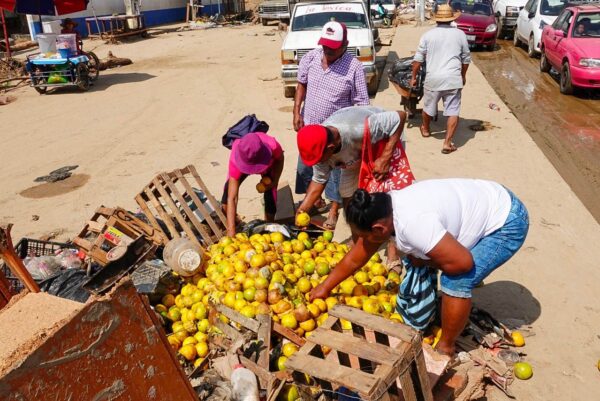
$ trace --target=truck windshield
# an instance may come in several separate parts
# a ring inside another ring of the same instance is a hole
[[[480,2],[470,2],[454,1],[450,4],[455,11],[460,11],[466,14],[479,15],[488,16],[492,15],[492,9],[488,3]]]
[[[560,0],[541,0],[540,11],[541,15],[552,16],[558,16],[563,9],[566,5],[568,1]]]
[[[329,21],[336,21],[345,24],[348,29],[361,29],[368,28],[368,24],[361,4],[351,4],[347,5],[341,4],[335,5],[319,5],[297,8],[292,23],[292,31],[319,30]]]

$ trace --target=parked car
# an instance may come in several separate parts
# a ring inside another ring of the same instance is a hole
[[[600,88],[600,5],[584,5],[580,6],[568,6],[562,11],[552,25],[545,26],[542,33],[541,44],[540,70],[548,73],[552,67],[560,73],[560,91],[564,94],[572,94],[576,88]]]
[[[377,92],[378,84],[378,74],[375,62],[376,52],[371,22],[365,3],[361,0],[348,0],[344,1],[322,1],[298,2],[294,8],[286,36],[281,49],[281,75],[284,86],[284,96],[293,98],[297,81],[297,75],[299,62],[305,54],[316,47],[320,37],[322,28],[326,22],[333,20],[346,24],[348,31],[348,43],[347,52],[357,57],[359,61],[363,64],[369,95],[373,95]]]
[[[490,0],[456,0],[451,2],[452,8],[456,11],[461,11],[461,15],[454,22],[459,29],[465,32],[468,41],[470,45],[480,45],[485,46],[487,50],[493,50],[496,43],[496,35],[497,27]]]
[[[493,4],[493,8],[496,19],[497,31],[497,37],[499,38],[512,37],[515,29],[520,10],[524,8],[527,0],[494,0]]]
[[[526,43],[529,57],[535,57],[540,51],[540,44],[541,34],[544,26],[553,24],[556,18],[566,5],[568,0],[528,0],[524,8],[520,11],[513,40],[515,46],[519,46],[521,42]]]
[[[273,20],[289,20],[291,12],[293,9],[296,0],[265,0],[259,4],[258,9],[258,14],[261,21],[263,25],[267,25],[268,21]]]

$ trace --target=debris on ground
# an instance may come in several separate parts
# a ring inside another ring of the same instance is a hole
[[[113,68],[132,64],[132,60],[127,58],[123,58],[117,57],[113,55],[112,51],[109,51],[107,57],[100,60],[100,64],[99,69],[104,70]]]
[[[47,175],[38,177],[33,182],[55,182],[63,180],[70,177],[72,175],[71,171],[76,169],[79,165],[73,165],[71,166],[65,166],[55,170],[51,172]]]

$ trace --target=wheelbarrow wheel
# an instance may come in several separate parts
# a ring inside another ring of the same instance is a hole
[[[89,70],[88,66],[82,63],[78,63],[76,69],[76,84],[80,90],[87,91],[90,86],[90,81]]]
[[[89,60],[88,64],[89,76],[90,81],[94,81],[98,79],[100,68],[100,61],[96,54],[92,52],[88,52],[87,55]]]

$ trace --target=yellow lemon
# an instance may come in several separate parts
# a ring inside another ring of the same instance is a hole
[[[525,345],[525,341],[523,336],[520,332],[516,331],[513,331],[511,334],[512,339],[515,346],[517,347],[521,347]]]
[[[197,355],[197,353],[196,349],[194,345],[188,344],[189,345],[182,346],[179,350],[179,354],[181,354],[186,360],[191,361],[195,359]]]
[[[282,348],[282,352],[284,356],[289,358],[291,355],[298,351],[298,347],[296,344],[289,342],[285,344],[284,344]]]
[[[197,356],[203,358],[207,355],[209,350],[208,346],[206,342],[199,342],[195,345],[196,353],[197,351]]]
[[[296,319],[293,314],[289,313],[281,317],[281,324],[285,327],[292,329],[296,329],[298,327],[298,323]]]
[[[514,364],[514,371],[515,377],[522,380],[526,380],[532,377],[533,373],[533,371],[531,365],[525,362],[518,362]]]
[[[311,332],[316,328],[316,324],[315,320],[311,319],[306,320],[306,321],[299,323],[300,328],[304,330],[306,332]]]

